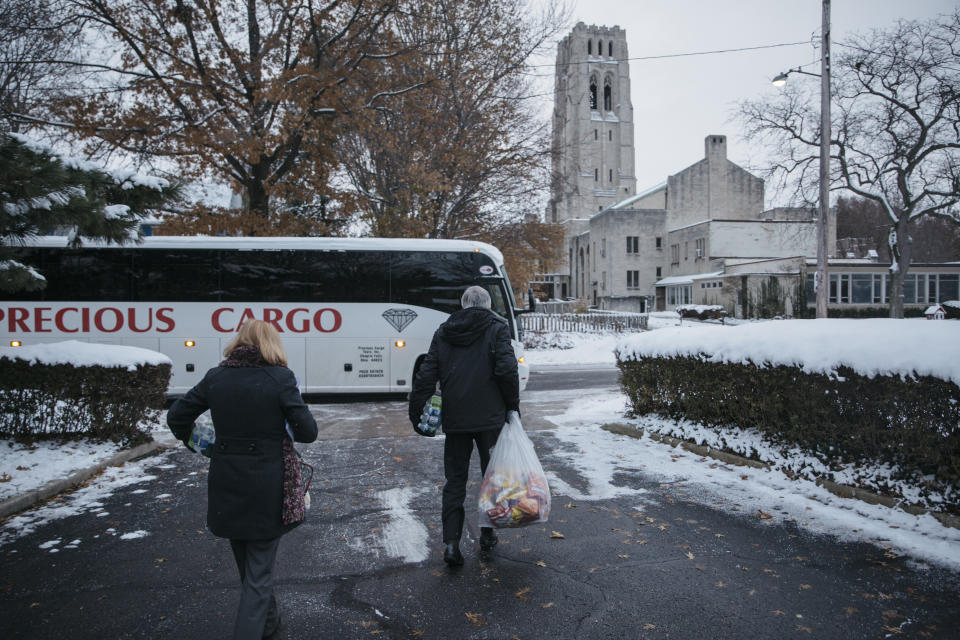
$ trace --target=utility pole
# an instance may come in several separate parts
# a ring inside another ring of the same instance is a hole
[[[819,215],[817,225],[816,313],[816,318],[824,318],[828,316],[827,311],[829,284],[827,280],[827,255],[829,219],[830,142],[831,136],[830,97],[830,0],[822,0],[822,22],[821,93],[821,127],[819,181]]]

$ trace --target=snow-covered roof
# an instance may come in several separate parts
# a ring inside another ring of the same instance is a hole
[[[724,271],[717,271],[708,273],[692,274],[666,277],[656,282],[654,286],[666,286],[682,284],[692,284],[695,280],[710,279],[724,276]]]
[[[924,314],[926,315],[930,315],[934,314],[938,312],[945,312],[942,306],[938,304],[934,304],[936,305],[932,305],[925,309]]]
[[[256,250],[298,249],[329,251],[388,251],[393,250],[406,251],[439,252],[474,251],[486,254],[493,259],[498,266],[503,264],[503,255],[496,247],[482,242],[462,240],[396,238],[365,238],[243,237],[195,236],[150,236],[143,239],[143,243],[124,245],[124,248],[198,248]],[[67,243],[67,236],[42,236],[25,240],[26,246],[47,247],[64,247]],[[98,248],[118,248],[118,245],[86,239],[83,246]]]

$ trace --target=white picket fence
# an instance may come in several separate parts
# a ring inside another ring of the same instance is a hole
[[[633,314],[599,313],[587,313],[583,314],[569,313],[555,314],[529,313],[520,315],[519,320],[524,331],[544,332],[569,332],[588,333],[617,332],[634,332],[647,330],[647,315]]]

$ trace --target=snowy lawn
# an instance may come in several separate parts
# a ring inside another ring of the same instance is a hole
[[[835,496],[810,480],[789,478],[782,470],[764,470],[728,465],[644,437],[639,439],[613,434],[599,428],[603,423],[624,422],[648,429],[654,426],[665,432],[678,427],[672,421],[654,416],[633,420],[623,418],[627,405],[627,397],[620,392],[595,393],[583,400],[576,410],[550,419],[558,426],[554,437],[567,445],[542,462],[550,478],[552,492],[580,500],[599,500],[622,496],[635,496],[640,510],[650,498],[644,491],[617,481],[622,475],[643,474],[665,483],[681,484],[688,497],[702,504],[726,511],[734,511],[768,526],[789,520],[812,532],[833,535],[843,540],[870,542],[902,555],[960,570],[960,530],[945,527],[930,515],[914,516],[898,510]],[[576,489],[549,473],[552,458],[575,467],[587,483],[587,490]]]
[[[534,337],[528,332],[524,341],[528,343],[535,342],[534,346],[525,348],[528,363],[533,367],[542,366],[571,365],[608,365],[612,367],[616,365],[615,349],[620,342],[642,334],[638,333],[601,333],[591,334],[581,333],[547,332]],[[679,315],[673,312],[656,312],[649,315],[647,327],[651,330],[672,327],[688,328],[701,325],[700,323],[685,321],[681,326]]]

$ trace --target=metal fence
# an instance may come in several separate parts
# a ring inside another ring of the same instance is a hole
[[[545,332],[549,331],[562,332],[596,333],[605,332],[631,332],[647,330],[647,315],[633,314],[597,313],[576,314],[572,313],[552,314],[528,313],[519,316],[520,324],[525,331]]]

